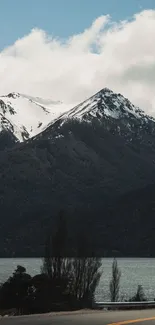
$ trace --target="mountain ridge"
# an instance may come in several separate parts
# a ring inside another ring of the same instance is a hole
[[[140,127],[149,120],[150,121],[155,122],[155,118],[146,114],[145,112],[134,105],[126,98],[119,93],[118,94],[107,88],[103,88],[94,95],[75,106],[63,104],[61,101],[53,101],[49,99],[44,99],[14,92],[7,95],[0,96],[0,131],[7,130],[13,134],[17,141],[23,142],[31,138],[44,131],[44,130],[60,120],[75,119],[83,120],[90,122],[92,118],[97,118],[99,120],[103,118],[114,118],[112,119],[128,118],[129,114],[131,119],[138,118],[143,122]]]

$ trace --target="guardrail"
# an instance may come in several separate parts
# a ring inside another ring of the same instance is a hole
[[[138,308],[136,309],[149,308],[155,308],[155,301],[144,301],[140,302],[95,302],[92,307],[95,309],[129,309],[132,308],[130,309]]]

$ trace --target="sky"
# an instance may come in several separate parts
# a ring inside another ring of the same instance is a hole
[[[63,38],[82,32],[85,28],[89,27],[98,16],[110,14],[114,21],[131,18],[135,12],[139,12],[142,8],[149,9],[155,8],[155,0],[75,0],[4,0],[0,0],[0,28],[1,32],[0,45],[0,49],[12,44],[18,39],[29,33],[34,28],[39,28],[45,31],[49,34]]]
[[[97,91],[105,87],[121,93],[150,114],[155,115],[155,0],[149,0],[64,0],[0,0],[0,74],[1,78],[0,89],[1,95],[14,91],[36,96],[44,97],[63,101],[67,103],[78,103],[92,95]]]

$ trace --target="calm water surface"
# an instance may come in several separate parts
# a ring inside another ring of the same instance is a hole
[[[154,300],[155,296],[155,259],[145,258],[118,258],[118,264],[121,270],[120,294],[120,300],[131,297],[136,291],[138,284],[143,285],[144,290],[146,295],[149,300]],[[42,260],[37,258],[16,258],[4,259],[0,258],[0,282],[5,281],[12,273],[15,269],[17,265],[22,265],[26,268],[27,272],[33,275],[39,272],[42,264]],[[109,283],[111,276],[112,258],[104,258],[103,260],[102,267],[103,273],[98,287],[96,293],[96,300],[98,301],[109,300]]]

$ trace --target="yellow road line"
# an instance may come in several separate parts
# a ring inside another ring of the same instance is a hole
[[[135,323],[147,321],[155,320],[155,317],[150,317],[152,318],[145,318],[130,320],[122,321],[109,324],[107,325],[122,325]]]

